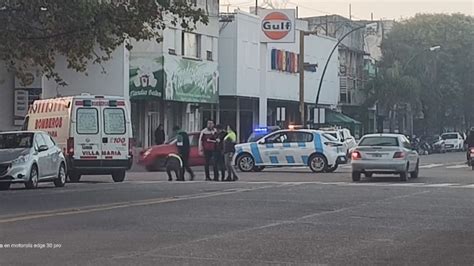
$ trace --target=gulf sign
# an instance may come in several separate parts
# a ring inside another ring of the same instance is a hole
[[[259,10],[261,19],[261,32],[262,30],[261,38],[261,42],[270,43],[291,43],[295,42],[295,10],[291,9],[282,9],[278,10]]]

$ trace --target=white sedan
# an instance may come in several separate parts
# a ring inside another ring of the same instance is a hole
[[[419,163],[420,161],[418,153],[412,149],[409,141],[404,135],[398,134],[371,134],[363,137],[356,148],[352,152],[351,158],[352,170],[352,181],[360,181],[362,173],[367,177],[372,177],[373,174],[399,174],[401,181],[406,181],[410,178],[417,178],[419,173]]]

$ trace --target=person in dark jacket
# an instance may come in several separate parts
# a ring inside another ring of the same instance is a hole
[[[225,138],[227,134],[222,125],[217,125],[216,127],[217,131],[216,140],[216,148],[214,156],[216,165],[217,163],[217,167],[221,172],[221,181],[225,181],[225,173],[226,167],[225,169],[224,154],[224,138]],[[220,179],[218,179],[214,181],[218,181]]]
[[[467,147],[467,160],[469,164],[471,159],[470,156],[470,148],[474,148],[474,127],[472,127],[469,132],[465,143]]]
[[[173,129],[177,137],[177,145],[179,156],[181,157],[182,161],[182,172],[183,180],[185,175],[185,171],[187,171],[190,175],[190,181],[194,180],[195,175],[189,165],[190,146],[189,137],[187,133],[185,131],[181,130],[180,126],[175,126]]]
[[[160,124],[155,131],[155,143],[156,145],[160,145],[164,143],[165,141],[165,135],[164,128],[162,124]]]
[[[211,164],[214,157],[216,147],[216,135],[217,133],[214,127],[214,122],[211,120],[207,120],[207,127],[202,130],[200,134],[199,141],[199,153],[205,157],[205,175],[206,181],[211,181],[210,177],[209,168]],[[218,180],[218,171],[216,163],[213,163],[214,180]]]
[[[228,175],[226,179],[226,181],[237,181],[238,179],[235,169],[232,164],[234,163],[232,161],[234,156],[235,150],[235,146],[237,141],[237,137],[235,132],[232,127],[229,125],[227,127],[227,134],[224,139],[224,156],[225,164],[227,171]]]

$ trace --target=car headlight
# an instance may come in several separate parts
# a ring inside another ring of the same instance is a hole
[[[12,161],[12,163],[13,165],[18,164],[22,164],[28,161],[30,157],[30,155],[28,154],[26,155],[22,155],[20,156],[16,159]]]
[[[146,157],[150,155],[151,151],[151,149],[149,149],[147,150],[143,153],[144,158],[145,157]]]

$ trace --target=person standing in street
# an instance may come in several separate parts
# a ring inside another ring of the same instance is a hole
[[[234,156],[235,150],[235,146],[237,141],[237,137],[235,132],[232,127],[229,125],[227,127],[227,134],[224,139],[224,156],[225,164],[227,171],[228,175],[226,179],[226,181],[237,181],[238,179],[235,169],[232,164],[232,161]]]
[[[221,172],[221,181],[225,181],[225,172],[226,170],[224,156],[224,138],[226,137],[227,133],[222,125],[217,125],[216,127],[217,131],[216,140],[216,150],[214,156],[217,167]],[[214,180],[216,181],[220,180],[218,179],[219,180]]]
[[[162,124],[160,124],[155,131],[155,143],[156,145],[160,145],[164,143],[165,141],[165,135],[164,128]]]
[[[209,168],[213,160],[216,148],[216,130],[214,127],[214,122],[208,119],[206,128],[201,131],[199,139],[199,153],[205,157],[205,181],[211,181],[209,170]],[[217,165],[214,161],[213,166],[214,180],[218,180],[218,172]]]
[[[470,148],[474,148],[474,127],[472,127],[468,133],[466,140],[467,151],[467,155],[466,155],[468,163],[469,165],[471,160],[470,155]]]
[[[194,180],[195,175],[189,165],[190,146],[189,137],[187,133],[185,131],[181,130],[180,126],[175,126],[173,129],[177,137],[177,145],[179,156],[181,157],[182,163],[182,175],[181,175],[184,182],[184,177],[186,170],[190,175],[190,181]]]

